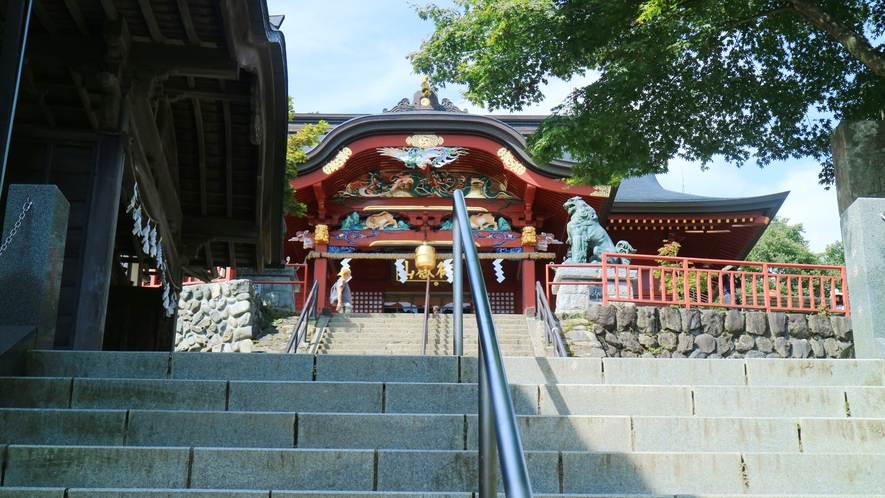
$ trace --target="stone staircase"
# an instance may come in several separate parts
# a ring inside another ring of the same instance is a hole
[[[467,356],[229,354],[37,351],[28,354],[25,376],[0,379],[0,497],[49,498],[212,497],[319,498],[470,498],[477,488],[476,358]],[[873,360],[691,360],[507,357],[505,362],[533,487],[537,497],[695,497],[700,498],[882,496],[885,485],[885,362]]]
[[[423,329],[423,314],[400,313],[396,314],[333,314],[316,352],[322,354],[373,354],[420,355]],[[539,350],[534,344],[530,328],[536,323],[534,319],[514,314],[499,314],[493,316],[497,331],[500,348],[503,356],[527,356],[544,355],[543,346]],[[453,351],[453,314],[429,315],[427,355],[451,355]],[[477,356],[478,336],[475,315],[465,314],[463,322],[464,326],[463,351],[465,355]]]

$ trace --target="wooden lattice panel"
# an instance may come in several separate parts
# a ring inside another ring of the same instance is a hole
[[[353,311],[356,313],[383,313],[383,292],[361,291],[363,292],[353,292]]]
[[[515,296],[513,292],[491,292],[489,295],[490,306],[493,314],[513,314],[516,312],[515,307]]]

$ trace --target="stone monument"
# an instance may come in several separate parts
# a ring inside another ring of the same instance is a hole
[[[573,197],[563,204],[570,216],[567,228],[569,250],[563,264],[579,264],[583,266],[558,268],[553,282],[590,282],[586,285],[571,285],[553,286],[552,293],[557,296],[555,313],[561,318],[573,314],[586,312],[592,304],[601,302],[605,291],[608,296],[629,297],[631,288],[637,277],[637,270],[631,270],[628,274],[625,268],[611,268],[603,275],[601,254],[606,253],[617,253],[627,254],[634,253],[635,249],[624,240],[615,245],[605,230],[599,223],[595,210],[579,197]],[[624,257],[607,257],[609,264],[630,264],[630,259]]]
[[[885,250],[885,121],[844,121],[836,128],[832,143],[840,223],[845,254],[852,324],[854,331],[855,358],[885,358]]]
[[[253,268],[241,268],[237,270],[237,277],[257,281],[279,281],[279,284],[254,284],[255,290],[265,308],[273,314],[280,315],[293,314],[297,312],[294,296],[302,291],[301,285],[291,283],[298,280],[297,272],[298,268],[291,266],[285,266],[279,269],[267,268],[260,272]]]

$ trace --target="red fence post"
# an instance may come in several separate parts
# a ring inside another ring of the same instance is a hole
[[[688,260],[687,258],[682,258],[683,266],[683,303],[686,308],[690,308],[690,286],[688,270],[689,269]]]
[[[601,267],[602,273],[601,279],[602,285],[602,304],[607,306],[608,302],[608,266],[606,254],[603,254]],[[616,289],[617,287],[617,281],[616,284]]]

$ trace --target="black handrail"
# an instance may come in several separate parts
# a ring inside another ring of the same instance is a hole
[[[315,313],[315,309],[317,302],[317,292],[319,281],[315,280],[304,304],[302,311],[296,324],[292,331],[292,333],[284,353],[293,353],[297,349],[297,345],[305,339],[308,327],[308,321]]]
[[[464,250],[468,276],[475,307],[475,314],[479,331],[478,385],[479,391],[479,434],[480,498],[496,498],[496,475],[493,454],[498,451],[506,497],[532,497],[532,492],[523,450],[517,428],[514,409],[500,351],[487,293],[471,231],[463,192],[456,190],[453,201],[454,229],[458,230]],[[497,448],[490,443],[493,438],[497,440]]]
[[[545,346],[553,346],[553,355],[557,357],[567,357],[568,353],[562,341],[561,334],[561,330],[551,310],[543,288],[541,283],[536,281],[535,291],[536,297],[536,307],[538,320],[542,322],[545,333]]]

